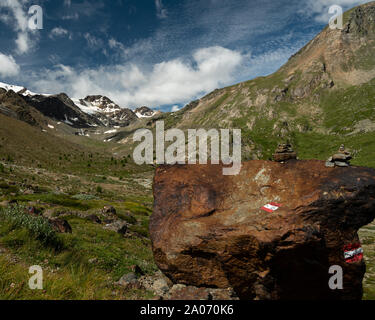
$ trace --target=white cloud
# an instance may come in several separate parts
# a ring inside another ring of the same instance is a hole
[[[159,19],[163,19],[167,18],[167,11],[164,7],[162,0],[155,0],[156,12],[156,14]]]
[[[75,70],[63,65],[58,65],[55,69],[32,75],[31,81],[35,90],[54,93],[59,92],[66,92],[71,96],[80,98],[90,94],[102,94],[108,96],[124,107],[135,107],[143,105],[154,107],[169,104],[183,104],[217,88],[234,82],[233,74],[242,63],[244,58],[241,53],[221,47],[201,48],[192,54],[192,61],[176,59],[155,64],[151,68],[130,64],[100,67],[96,69]]]
[[[26,6],[29,0],[2,0],[0,3],[0,8],[4,8],[9,9],[13,17],[9,17],[9,15],[4,13],[0,16],[2,21],[11,24],[14,30],[17,34],[17,37],[15,41],[17,46],[17,53],[22,54],[26,53],[32,48],[33,44],[30,36],[33,34],[35,35],[37,34],[28,28],[28,17],[27,12],[28,6]]]
[[[103,41],[100,39],[94,36],[89,33],[85,33],[84,36],[85,40],[86,38],[87,43],[90,48],[99,49],[103,45]]]
[[[173,107],[172,105],[171,112],[176,112],[180,110],[180,107],[178,105],[174,105]]]
[[[308,15],[315,15],[315,19],[317,22],[329,24],[329,20],[332,15],[328,12],[331,5],[337,5],[342,6],[344,11],[352,7],[373,1],[371,0],[307,0],[307,6],[305,10]]]
[[[69,34],[68,30],[65,29],[61,27],[56,27],[51,30],[49,37],[52,39],[59,37],[61,37],[68,36]]]
[[[0,71],[0,75],[4,77],[8,77],[15,76],[19,73],[20,69],[20,68],[15,61],[15,60],[12,56],[8,56],[1,53],[0,54],[0,67],[1,65]]]
[[[125,49],[124,45],[113,38],[110,38],[108,42],[110,48],[113,49],[120,49],[122,51],[126,50]]]
[[[79,19],[79,15],[78,13],[74,13],[72,14],[68,14],[63,16],[62,19],[65,20],[77,20]]]

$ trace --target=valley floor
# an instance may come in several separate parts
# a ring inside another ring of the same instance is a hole
[[[148,222],[152,209],[152,189],[153,167],[138,167],[131,162],[130,156],[114,154],[112,149],[116,145],[109,145],[102,149],[95,148],[74,150],[68,149],[40,160],[23,161],[13,154],[3,154],[0,146],[0,299],[148,299],[153,297],[153,293],[140,289],[127,289],[115,284],[123,275],[131,272],[136,265],[146,274],[151,275],[157,271],[153,258],[148,232]],[[35,265],[42,266],[44,281],[44,290],[30,290],[28,283],[31,276],[29,268]],[[72,229],[72,233],[58,233],[45,223],[49,219],[61,219],[66,221]],[[119,229],[125,225],[126,229],[125,235]],[[56,156],[55,163],[47,161]],[[34,164],[29,167],[26,162]],[[38,150],[33,151],[40,156]]]
[[[130,162],[125,163],[115,159],[102,160],[112,162],[112,171],[104,173],[75,170],[60,172],[47,166],[28,167],[19,162],[5,159],[0,166],[0,254],[0,299],[148,299],[152,299],[155,293],[139,288],[127,288],[115,283],[124,275],[133,271],[137,265],[143,273],[150,276],[158,272],[154,262],[148,232],[148,223],[152,210],[152,188],[153,168],[135,169]],[[367,270],[364,281],[364,299],[375,300],[375,223],[360,229],[360,237],[364,248]],[[52,219],[59,218],[68,222],[72,229],[72,233],[59,233],[52,237],[49,229],[37,220],[37,215]],[[40,265],[44,273],[44,290],[30,290],[28,283],[30,277],[29,266]],[[125,235],[118,233],[116,229],[106,228],[114,222],[123,222],[128,226]],[[114,206],[115,213],[102,211],[105,206]],[[36,218],[30,222],[27,210],[33,210]],[[18,203],[19,208],[9,213],[11,203]],[[62,162],[69,161],[62,156]],[[9,218],[12,214],[17,218]]]

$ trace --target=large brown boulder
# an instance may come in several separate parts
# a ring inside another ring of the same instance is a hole
[[[286,163],[255,161],[244,163],[240,174],[236,176],[223,176],[221,165],[190,165],[162,166],[157,168],[154,180],[154,211],[150,223],[150,231],[155,259],[158,266],[173,282],[199,287],[222,288],[233,288],[241,299],[360,299],[362,295],[362,281],[365,271],[365,264],[361,255],[345,260],[344,253],[345,248],[356,248],[359,241],[357,232],[360,227],[371,222],[375,216],[375,170],[361,167],[327,168],[324,162],[315,160],[307,161],[290,160]],[[331,290],[327,284],[331,275],[328,270],[333,264],[343,267],[344,281],[344,290]]]

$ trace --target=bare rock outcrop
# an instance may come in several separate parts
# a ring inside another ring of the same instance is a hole
[[[221,165],[194,165],[162,166],[157,168],[154,180],[154,211],[150,223],[150,232],[155,260],[160,269],[173,283],[202,288],[233,288],[239,299],[362,299],[362,280],[366,269],[357,232],[359,228],[371,222],[375,216],[375,170],[361,167],[327,168],[325,162],[316,160],[304,161],[290,160],[285,163],[265,161],[244,162],[239,176],[223,176]],[[343,270],[343,290],[331,290],[327,284],[330,278],[329,267],[339,265]]]

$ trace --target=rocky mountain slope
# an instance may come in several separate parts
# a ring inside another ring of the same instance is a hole
[[[375,1],[352,9],[344,14],[344,30],[332,30],[327,26],[316,38],[312,40],[275,73],[266,77],[261,77],[225,88],[216,90],[197,101],[191,103],[179,112],[162,116],[168,127],[191,128],[242,128],[243,152],[244,159],[266,159],[270,157],[278,142],[290,141],[295,146],[301,158],[315,158],[324,159],[332,149],[341,143],[345,143],[358,154],[355,160],[359,164],[375,166],[375,87]]]
[[[139,108],[134,112],[130,109],[120,107],[107,97],[99,95],[89,96],[83,99],[79,99],[71,98],[64,93],[52,95],[48,94],[36,94],[22,87],[8,84],[0,82],[0,112],[7,116],[11,116],[16,119],[23,120],[32,125],[37,125],[44,128],[49,119],[56,122],[62,122],[74,128],[79,129],[98,127],[107,127],[111,128],[116,127],[126,127],[142,118],[150,118],[156,115],[154,111],[146,107]]]

